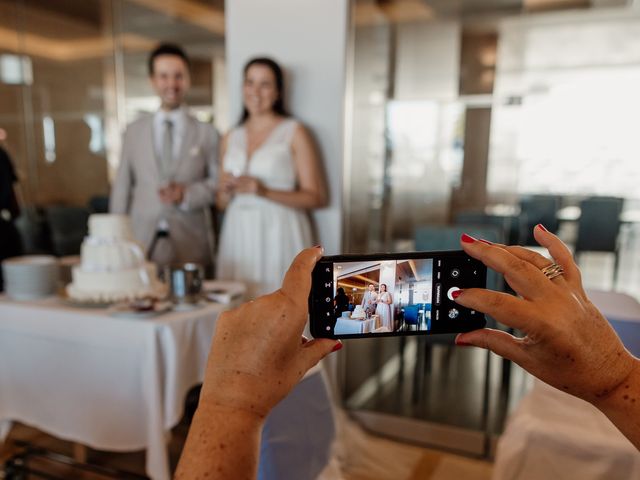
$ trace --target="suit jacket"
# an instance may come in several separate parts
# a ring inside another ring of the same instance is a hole
[[[184,184],[186,188],[183,204],[178,206],[167,206],[160,201],[158,191],[163,185],[158,159],[153,147],[153,115],[145,115],[128,126],[124,135],[120,166],[111,192],[110,212],[130,214],[134,234],[148,252],[160,219],[165,219],[169,227],[169,241],[160,240],[155,248],[152,260],[161,264],[191,262],[208,264],[212,262],[209,240],[213,236],[205,211],[214,203],[216,182],[218,141],[218,134],[211,125],[200,122],[190,115],[186,116],[185,129],[179,154],[172,164],[174,182]]]
[[[375,292],[371,292],[368,290],[364,293],[363,297],[362,304],[361,302],[362,307],[366,309],[369,305],[375,309],[375,307],[377,299],[377,295]],[[367,303],[371,300],[371,304]]]

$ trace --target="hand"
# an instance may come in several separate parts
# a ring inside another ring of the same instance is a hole
[[[159,189],[158,193],[162,202],[166,204],[179,204],[183,202],[186,188],[183,184],[175,183],[172,182],[166,186]]]
[[[479,289],[466,289],[455,298],[458,304],[489,314],[501,323],[522,331],[526,336],[517,338],[502,331],[484,329],[462,334],[457,337],[456,343],[473,345],[488,349],[515,362],[546,383],[597,405],[603,402],[629,378],[637,362],[624,347],[609,323],[588,299],[582,286],[580,273],[568,249],[557,237],[538,225],[534,230],[534,235],[539,244],[546,248],[556,263],[564,267],[563,275],[550,280],[540,271],[552,261],[523,247],[486,244],[464,235],[461,244],[466,253],[504,275],[506,280],[519,296]]]
[[[244,411],[263,417],[294,387],[306,372],[330,352],[339,349],[342,344],[338,341],[326,339],[307,340],[301,335],[308,318],[308,297],[311,285],[311,272],[316,262],[322,255],[322,249],[318,247],[304,250],[295,258],[287,273],[281,289],[222,314],[218,322],[206,370],[200,402],[205,405],[216,405]]]
[[[224,171],[221,176],[220,181],[220,187],[223,192],[228,195],[233,195],[235,192],[237,181],[237,177],[231,173]]]
[[[257,178],[245,175],[236,178],[236,192],[241,193],[249,193],[254,194],[259,196],[263,196],[266,192],[266,188],[264,186]]]

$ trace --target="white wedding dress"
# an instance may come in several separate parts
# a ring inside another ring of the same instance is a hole
[[[246,283],[249,298],[253,298],[280,288],[284,276],[291,262],[300,250],[311,246],[312,239],[310,222],[307,212],[286,206],[252,194],[236,194],[225,211],[220,238],[217,266],[217,277],[221,279],[238,280]],[[259,179],[267,189],[286,191],[296,190],[296,172],[291,150],[291,142],[298,122],[293,119],[285,119],[278,124],[260,147],[253,152],[251,159],[247,158],[247,138],[244,126],[237,127],[230,132],[223,164],[224,170],[235,175],[249,175]]]
[[[388,292],[383,292],[378,295],[376,310],[376,314],[380,315],[381,323],[382,326],[387,328],[389,332],[394,332],[392,312],[391,309],[391,304],[384,302],[391,302],[392,300],[391,294]]]

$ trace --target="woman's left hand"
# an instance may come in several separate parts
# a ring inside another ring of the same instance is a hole
[[[555,262],[563,268],[564,274],[550,280],[541,270],[553,262],[537,253],[522,247],[487,244],[464,235],[461,244],[466,253],[504,275],[506,280],[519,296],[481,289],[467,289],[457,295],[455,301],[463,306],[489,314],[501,323],[524,332],[524,338],[517,338],[503,331],[484,329],[458,335],[456,343],[460,345],[473,345],[488,349],[515,362],[535,376],[547,383],[599,406],[609,397],[620,389],[636,367],[636,361],[626,349],[609,323],[588,299],[582,286],[580,273],[569,250],[556,236],[537,226],[534,230],[535,239],[549,251]]]
[[[262,196],[266,193],[266,189],[262,183],[256,178],[248,175],[244,175],[236,178],[236,184],[235,191],[238,193],[247,193],[254,194],[258,196]]]

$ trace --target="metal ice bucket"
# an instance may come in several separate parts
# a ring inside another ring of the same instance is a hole
[[[202,284],[204,277],[204,269],[200,264],[194,263],[185,263],[165,267],[164,277],[169,287],[170,296],[172,301],[176,303],[196,303],[201,299]]]

